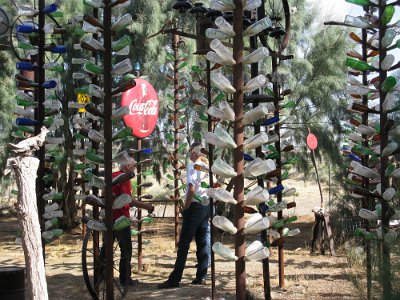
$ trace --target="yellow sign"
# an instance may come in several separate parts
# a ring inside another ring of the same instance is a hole
[[[90,103],[90,99],[89,95],[85,94],[83,94],[79,93],[77,96],[77,102],[81,104],[86,104]],[[84,108],[80,108],[79,107],[78,112],[82,113],[86,112],[86,109]]]

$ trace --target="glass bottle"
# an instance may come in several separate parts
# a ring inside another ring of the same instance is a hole
[[[248,81],[243,88],[243,92],[247,92],[250,93],[260,88],[266,84],[267,82],[267,80],[265,76],[261,74],[257,76]]]
[[[208,110],[207,111],[210,116],[218,119],[223,119],[224,117],[224,112],[220,109],[214,106],[210,106]]]
[[[221,41],[217,39],[213,39],[210,43],[210,48],[216,52],[218,56],[222,58],[222,60],[228,62],[227,64],[232,65],[234,65],[236,62],[233,58],[231,51],[221,43]]]
[[[224,115],[223,119],[225,120],[234,121],[235,119],[235,115],[234,111],[230,105],[227,101],[222,101],[221,103],[220,101],[219,107],[224,114]]]
[[[231,178],[237,176],[237,174],[232,167],[220,158],[217,158],[214,162],[211,168],[211,171],[215,174],[224,178]]]
[[[256,205],[268,201],[269,197],[269,195],[268,190],[261,187],[261,186],[257,186],[254,188],[249,192],[248,192],[246,196],[245,195],[244,205],[250,205],[248,206]]]
[[[104,30],[104,27],[102,23],[96,18],[88,14],[86,14],[83,16],[83,20],[88,23],[94,27],[96,27],[100,29]],[[93,33],[97,33],[98,29],[96,32],[91,32]]]
[[[120,209],[128,205],[132,202],[132,198],[130,195],[126,194],[121,194],[121,195],[117,197],[114,201],[112,205],[112,209]]]
[[[218,28],[220,30],[232,36],[232,37],[235,36],[235,33],[233,29],[233,26],[228,22],[226,20],[223,16],[220,16],[215,19],[215,24]]]
[[[399,148],[398,142],[392,141],[382,150],[381,155],[382,157],[389,156]]]
[[[236,92],[236,89],[232,86],[230,82],[225,76],[220,73],[212,73],[211,75],[211,79],[212,81],[217,87],[218,88],[227,93],[232,94]]]
[[[261,6],[262,2],[261,0],[248,0],[246,4],[245,5],[244,10],[248,11],[252,11]]]
[[[249,150],[254,149],[268,142],[268,137],[267,133],[263,132],[261,132],[251,137],[246,139],[243,144],[243,149]]]
[[[213,252],[224,258],[229,261],[237,261],[238,259],[238,258],[234,253],[233,251],[232,251],[221,243],[219,242],[217,242],[213,244],[212,248]],[[212,3],[214,3],[213,1]]]
[[[231,193],[226,190],[222,188],[211,188],[207,189],[207,196],[214,199],[218,201],[224,202],[226,203],[237,204],[237,202]]]
[[[39,124],[39,122],[30,118],[16,118],[16,120],[15,124],[17,125],[30,126],[34,126]]]
[[[390,22],[395,12],[395,7],[393,5],[390,5],[386,6],[383,13],[381,17],[381,22],[386,25]]]
[[[355,70],[361,71],[376,70],[375,68],[367,64],[366,62],[358,60],[351,58],[348,57],[346,60],[346,66],[347,66]]]
[[[106,207],[105,206],[105,202],[104,198],[100,198],[94,195],[87,195],[84,199],[85,203],[94,206],[98,206],[102,208]]]
[[[117,52],[121,50],[127,46],[131,45],[132,43],[132,39],[130,36],[126,35],[123,36],[123,37],[118,40],[113,42],[112,45],[112,51]]]
[[[123,173],[113,178],[112,183],[113,186],[120,184],[131,179],[135,177],[135,173],[132,171],[124,173]]]
[[[114,223],[112,229],[114,230],[112,231],[117,231],[117,232],[121,231],[131,225],[131,221],[128,217],[124,216],[119,217]]]
[[[251,110],[246,112],[243,117],[243,125],[247,125],[251,123],[255,122],[263,117],[268,114],[268,108],[264,105],[259,105]]]
[[[204,138],[207,143],[223,148],[233,149],[237,147],[237,146],[233,139],[229,134],[229,133],[219,126],[217,126],[214,132],[209,132],[205,133]]]
[[[114,65],[113,68],[111,72],[112,75],[125,75],[123,74],[130,72],[133,68],[130,59],[126,59]]]
[[[230,220],[223,216],[216,215],[212,220],[213,225],[218,228],[224,231],[228,232],[233,235],[236,234],[237,230],[237,229]]]
[[[385,48],[389,47],[392,43],[394,39],[396,36],[396,32],[392,29],[388,29],[385,34],[381,41],[381,44],[383,48]]]
[[[349,26],[358,28],[367,29],[371,27],[371,23],[365,18],[360,16],[359,17],[349,16],[351,15],[346,15],[344,23],[345,24]]]
[[[243,36],[252,36],[257,34],[266,29],[271,27],[272,26],[272,22],[270,18],[268,17],[264,17],[264,18],[256,22],[250,26],[245,29],[243,33]]]
[[[120,93],[124,92],[135,87],[136,85],[136,83],[134,79],[130,79],[132,80],[129,80],[120,84],[118,87],[112,90],[112,95],[116,95]]]
[[[54,200],[56,201],[63,200],[64,196],[65,195],[61,192],[58,192],[58,193],[54,191],[51,192],[43,195],[43,199],[46,200]]]
[[[397,82],[396,78],[393,76],[388,76],[383,82],[381,88],[383,92],[387,93],[391,92],[394,88],[396,86]]]
[[[218,29],[211,28],[207,28],[205,32],[205,36],[209,39],[213,39],[224,40],[228,39],[232,37],[232,35]]]
[[[345,0],[346,2],[351,3],[357,5],[364,6],[368,6],[372,4],[369,0]]]
[[[366,240],[370,240],[375,239],[375,237],[373,233],[367,231],[367,230],[359,228],[357,228],[354,233],[355,236],[360,237],[361,237]]]
[[[267,48],[265,47],[260,47],[248,54],[243,58],[243,63],[246,64],[250,64],[259,62],[265,58],[268,57],[269,53]]]
[[[102,0],[83,0],[83,4],[87,6],[89,6],[95,8],[104,8],[104,4]]]
[[[255,213],[245,222],[243,233],[246,234],[255,234],[260,232],[263,230],[267,229],[270,225],[269,219],[268,217],[264,217],[259,213]]]
[[[92,37],[86,36],[81,41],[81,47],[84,49],[91,51],[99,51],[104,52],[105,50],[104,46],[98,41]]]
[[[213,51],[208,51],[206,55],[206,59],[212,63],[220,65],[231,65],[230,61],[227,61],[225,60],[216,53]]]
[[[89,220],[86,224],[87,228],[88,228],[95,231],[106,231],[107,229],[104,223],[101,222],[96,220]]]
[[[85,158],[90,161],[96,164],[104,164],[104,160],[100,155],[96,154],[95,150],[89,149],[86,151],[86,155]]]
[[[111,30],[117,32],[125,28],[130,24],[132,23],[132,18],[131,14],[127,13],[121,17],[112,25]]]
[[[270,159],[264,160],[258,157],[254,159],[254,160],[247,164],[243,173],[243,177],[247,178],[261,176],[259,175],[265,174],[272,171],[276,169],[276,166],[274,161]]]
[[[112,137],[112,141],[119,140],[129,136],[132,136],[133,134],[132,128],[130,127],[126,127],[122,129],[121,129],[114,133],[113,133]]]
[[[100,75],[104,73],[104,69],[99,66],[91,62],[88,62],[83,65],[83,70],[88,73],[91,74],[96,75]]]
[[[264,246],[260,241],[256,240],[246,248],[245,260],[248,261],[261,261],[269,257],[270,253],[268,247],[264,247]]]

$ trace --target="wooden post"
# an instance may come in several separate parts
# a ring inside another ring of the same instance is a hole
[[[244,169],[243,150],[243,144],[244,138],[242,121],[244,112],[243,101],[244,96],[243,91],[244,80],[243,63],[242,64],[244,46],[242,33],[243,31],[243,4],[241,0],[235,0],[236,7],[233,13],[233,28],[236,34],[233,38],[233,57],[236,63],[233,67],[233,87],[237,90],[233,95],[233,102],[235,115],[234,128],[234,140],[238,147],[234,151],[234,168],[238,175],[234,179],[235,182],[233,195],[237,202],[235,210],[236,226],[238,230],[235,236],[235,254],[239,259],[235,262],[236,272],[236,299],[242,300],[246,299],[246,276],[244,256],[245,256],[245,236],[243,232],[245,222],[243,205],[244,197],[244,182],[243,173]]]

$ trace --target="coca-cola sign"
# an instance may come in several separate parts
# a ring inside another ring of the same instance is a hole
[[[156,92],[151,84],[145,80],[141,79],[135,79],[136,85],[134,88],[128,90],[122,94],[121,106],[129,106],[129,114],[125,115],[123,118],[125,125],[131,127],[133,131],[133,135],[137,137],[142,138],[149,136],[153,131],[157,123],[159,106],[158,103],[158,98]]]

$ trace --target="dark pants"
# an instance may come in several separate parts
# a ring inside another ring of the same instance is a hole
[[[121,284],[125,284],[126,280],[129,280],[131,275],[131,266],[132,248],[131,233],[131,229],[129,225],[128,227],[118,232],[114,232],[114,235],[118,242],[121,254],[119,265],[119,278]]]
[[[131,229],[129,225],[128,227],[119,232],[113,232],[114,240],[117,239],[120,250],[119,273],[119,279],[121,284],[125,284],[126,280],[130,279],[131,273],[131,262],[132,250],[131,233]],[[105,252],[104,241],[101,248],[100,257],[103,263],[100,264],[100,274],[104,275],[103,273],[105,269]]]
[[[209,213],[209,207],[193,201],[187,210],[182,211],[183,221],[178,245],[177,256],[174,268],[169,277],[169,281],[173,283],[178,283],[181,281],[183,270],[184,270],[191,241],[195,236],[195,240],[197,249],[196,253],[198,264],[196,275],[196,279],[203,279],[206,277],[208,264],[208,257],[207,244],[210,244],[207,240],[207,233]]]

